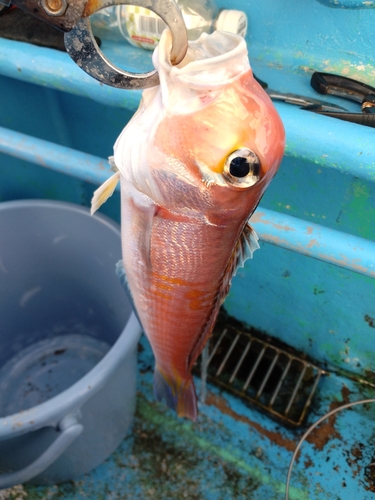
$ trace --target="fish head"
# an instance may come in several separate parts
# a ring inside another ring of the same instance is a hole
[[[202,214],[211,222],[216,224],[232,218],[239,220],[247,219],[251,215],[278,168],[284,152],[285,133],[281,120],[270,98],[254,78],[249,62],[246,44],[241,36],[217,31],[210,35],[204,34],[196,41],[190,42],[186,58],[177,66],[172,66],[169,57],[171,42],[171,34],[166,29],[152,58],[160,78],[160,87],[145,90],[139,111],[124,132],[125,143],[121,143],[121,135],[115,147],[115,161],[127,180],[156,203],[173,211],[189,214]]]
[[[243,217],[248,217],[256,207],[265,190],[277,171],[283,155],[285,139],[284,129],[280,118],[269,97],[254,78],[251,68],[237,79],[229,83],[222,88],[204,91],[197,97],[202,104],[201,108],[182,114],[175,113],[166,115],[160,123],[155,136],[155,144],[164,160],[154,162],[155,176],[159,170],[164,170],[164,178],[169,177],[169,183],[162,183],[166,188],[164,195],[170,206],[181,207],[188,202],[182,192],[190,192],[191,202],[197,203],[197,194],[191,195],[193,186],[199,195],[199,211],[204,208],[206,216],[211,220],[228,216],[235,212],[237,218],[243,211]]]

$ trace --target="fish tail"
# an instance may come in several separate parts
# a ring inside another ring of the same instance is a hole
[[[185,380],[180,380],[172,376],[167,376],[158,369],[158,367],[155,367],[154,378],[154,395],[156,400],[160,401],[164,400],[169,408],[174,409],[179,417],[186,417],[195,422],[197,418],[197,400],[194,385],[192,378]]]

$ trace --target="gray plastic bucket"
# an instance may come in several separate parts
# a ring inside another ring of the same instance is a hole
[[[121,258],[120,228],[107,218],[100,216],[91,217],[87,209],[63,202],[28,200],[0,203],[0,489],[26,482],[37,484],[52,484],[70,480],[94,468],[111,454],[125,436],[132,421],[135,409],[137,346],[141,330],[127,297],[115,273],[116,262]]]

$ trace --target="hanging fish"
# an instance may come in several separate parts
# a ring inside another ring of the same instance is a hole
[[[119,171],[94,194],[92,206],[93,212],[114,191],[117,181],[121,180],[121,215],[123,266],[138,315],[155,355],[154,393],[157,400],[163,400],[181,416],[197,420],[197,404],[191,369],[209,337],[236,270],[259,248],[256,235],[248,222],[280,164],[284,149],[284,131],[282,123],[269,97],[254,79],[249,63],[245,41],[239,36],[225,32],[215,32],[210,35],[203,34],[197,41],[191,42],[185,59],[177,66],[172,66],[169,60],[171,34],[166,30],[153,56],[153,62],[159,74],[161,85],[144,91],[140,107],[121,134],[114,147],[114,162]]]

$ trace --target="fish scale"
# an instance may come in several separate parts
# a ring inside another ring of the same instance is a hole
[[[153,337],[154,352],[158,351],[158,339],[165,338],[175,344],[172,333],[177,325],[179,331],[178,340],[178,349],[191,352],[192,346],[195,342],[191,337],[190,329],[198,328],[205,320],[214,304],[215,299],[228,256],[228,252],[221,252],[222,256],[215,255],[215,261],[205,262],[203,250],[205,247],[203,238],[208,229],[204,226],[168,221],[158,218],[154,225],[151,237],[152,247],[156,249],[163,248],[164,252],[160,254],[151,252],[151,261],[152,271],[150,275],[150,300],[153,304],[152,311],[148,306],[144,313],[147,318],[151,315],[154,320],[151,328],[159,333]],[[210,227],[210,235],[207,239],[208,246],[212,249],[219,246],[220,232],[215,239],[212,235],[215,228]],[[181,323],[181,317],[189,314],[189,323],[184,327]],[[194,257],[194,262],[186,263],[185,258],[186,253]],[[163,241],[169,241],[169,246],[163,245]],[[174,350],[177,359],[177,349],[175,345]],[[184,241],[189,243],[180,245]],[[167,287],[168,294],[164,293]],[[181,233],[186,233],[184,238]],[[201,274],[204,267],[205,273]]]

